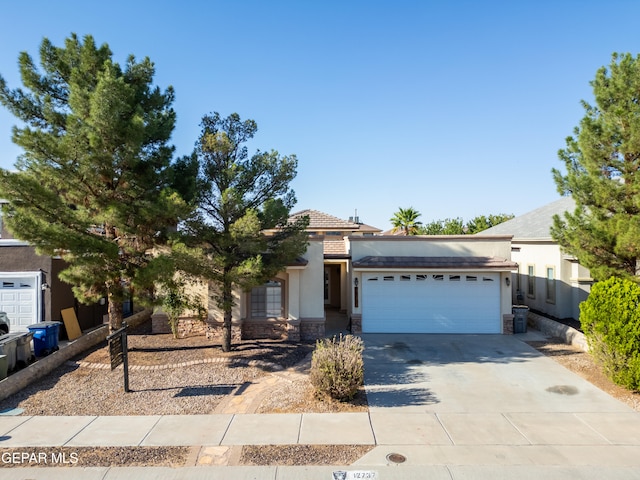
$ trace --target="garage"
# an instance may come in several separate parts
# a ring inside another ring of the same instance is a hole
[[[363,309],[362,328],[364,333],[501,333],[500,310],[499,274],[478,272],[462,273],[371,272],[363,275]]]
[[[14,276],[17,274],[0,274],[0,311],[6,312],[10,322],[10,328],[12,332],[21,331],[26,331],[28,325],[38,322],[38,293],[40,272],[32,275]]]
[[[503,333],[504,314],[511,313],[511,296],[510,273],[517,269],[517,264],[504,257],[491,256],[408,256],[366,255],[352,261],[354,278],[355,320],[363,333],[427,333],[498,334]],[[422,247],[444,244],[444,239],[411,239],[409,246]],[[387,245],[380,240],[370,244],[378,247],[378,251],[386,250]],[[447,238],[447,246],[456,245]]]

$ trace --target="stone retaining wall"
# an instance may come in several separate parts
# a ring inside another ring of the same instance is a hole
[[[87,332],[77,339],[69,342],[61,347],[58,351],[54,352],[47,356],[40,359],[23,369],[15,373],[0,381],[0,401],[19,391],[38,379],[43,377],[59,366],[73,357],[106,340],[109,333],[109,326],[105,324]],[[125,320],[130,327],[138,326],[148,320],[151,314],[151,310],[144,310],[125,319]]]
[[[547,318],[541,315],[529,311],[527,320],[529,324],[546,335],[560,338],[566,343],[577,347],[586,352],[589,350],[588,343],[583,333],[571,327]]]

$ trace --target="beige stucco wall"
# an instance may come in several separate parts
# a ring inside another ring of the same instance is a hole
[[[518,301],[516,296],[518,286],[522,292],[522,303],[540,312],[559,318],[579,318],[579,303],[585,300],[590,290],[591,283],[588,270],[581,266],[574,260],[564,255],[556,242],[546,239],[538,240],[513,240],[514,250],[512,254],[512,260],[518,263],[519,267],[518,275],[514,275],[514,304]],[[555,302],[547,302],[546,281],[546,270],[551,267],[555,269]],[[535,284],[535,296],[531,297],[527,293],[528,266],[534,266]]]
[[[467,235],[450,236],[370,237],[351,237],[347,239],[353,262],[368,256],[467,256],[496,257],[507,259],[511,258],[510,236],[493,236],[479,237]]]
[[[299,293],[299,310],[301,319],[317,319],[324,318],[324,297],[323,293],[324,289],[323,279],[324,271],[324,260],[322,239],[310,239],[308,249],[303,256],[308,262],[305,268],[300,270],[299,277],[300,284]]]

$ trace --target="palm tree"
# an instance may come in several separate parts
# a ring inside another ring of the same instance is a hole
[[[390,220],[393,226],[392,232],[394,233],[400,230],[404,231],[404,235],[415,235],[419,234],[420,228],[422,226],[422,222],[416,220],[422,215],[412,207],[406,208],[407,209],[400,208]]]

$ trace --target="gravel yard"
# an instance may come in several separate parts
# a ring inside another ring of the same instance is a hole
[[[108,348],[104,345],[60,367],[47,376],[0,403],[0,411],[12,408],[24,409],[24,415],[188,415],[213,413],[220,401],[239,387],[280,368],[288,368],[298,363],[312,351],[312,345],[270,341],[246,341],[238,344],[232,352],[224,353],[217,344],[203,337],[175,339],[170,335],[150,335],[148,324],[129,334],[129,377],[130,393],[123,393],[123,367],[110,371]]]

